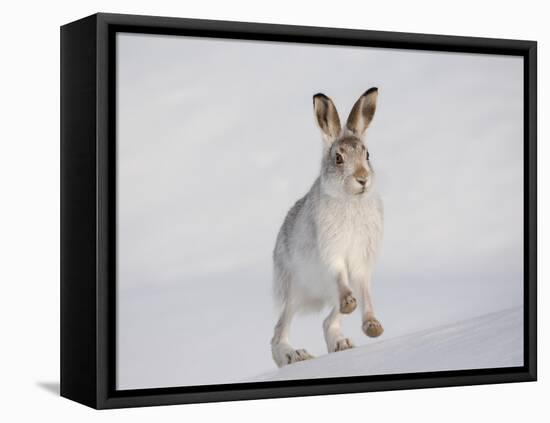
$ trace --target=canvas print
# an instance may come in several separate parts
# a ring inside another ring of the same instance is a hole
[[[475,54],[127,33],[116,34],[116,388],[121,390],[515,367],[524,366],[523,278],[524,164],[523,58],[518,56]]]

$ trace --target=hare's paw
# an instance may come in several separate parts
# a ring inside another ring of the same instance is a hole
[[[340,300],[340,312],[344,314],[348,314],[353,312],[356,309],[357,305],[357,301],[354,296],[350,293],[346,293],[348,294],[343,295]]]
[[[296,350],[290,351],[285,354],[285,355],[287,362],[286,364],[291,364],[296,362],[308,360],[314,358],[314,356],[309,353],[304,349],[298,349]]]
[[[381,324],[377,319],[373,317],[368,317],[364,322],[362,328],[365,334],[370,337],[376,337],[380,336],[383,332],[383,328]]]
[[[272,355],[274,360],[278,367],[282,367],[293,363],[310,359],[315,358],[304,349],[294,349],[289,343],[284,342],[280,343],[272,344]]]
[[[356,347],[350,338],[342,338],[335,342],[331,352],[335,352],[342,351]]]

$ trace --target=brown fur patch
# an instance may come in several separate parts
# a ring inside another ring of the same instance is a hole
[[[365,167],[361,167],[355,171],[353,175],[355,178],[360,179],[366,179],[368,176],[368,172],[366,168]]]
[[[360,139],[354,136],[349,136],[349,135],[342,138],[338,141],[338,144],[345,148],[355,150],[362,147],[363,145]]]

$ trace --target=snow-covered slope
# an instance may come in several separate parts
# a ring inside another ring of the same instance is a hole
[[[374,342],[346,351],[324,355],[308,361],[296,363],[271,372],[259,375],[249,380],[255,381],[301,379],[416,372],[519,366],[523,366],[523,308],[519,307],[489,314],[457,323],[423,331],[391,339]]]

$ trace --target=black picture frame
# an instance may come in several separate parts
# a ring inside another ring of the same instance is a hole
[[[328,394],[529,381],[537,380],[537,324],[536,319],[537,261],[537,180],[537,43],[527,41],[295,26],[141,16],[98,13],[61,27],[61,396],[98,409]],[[524,65],[524,366],[519,367],[320,379],[130,390],[116,391],[115,386],[115,298],[116,294],[115,265],[116,146],[115,137],[115,36],[116,32],[127,32],[322,44],[510,55],[523,56]]]

